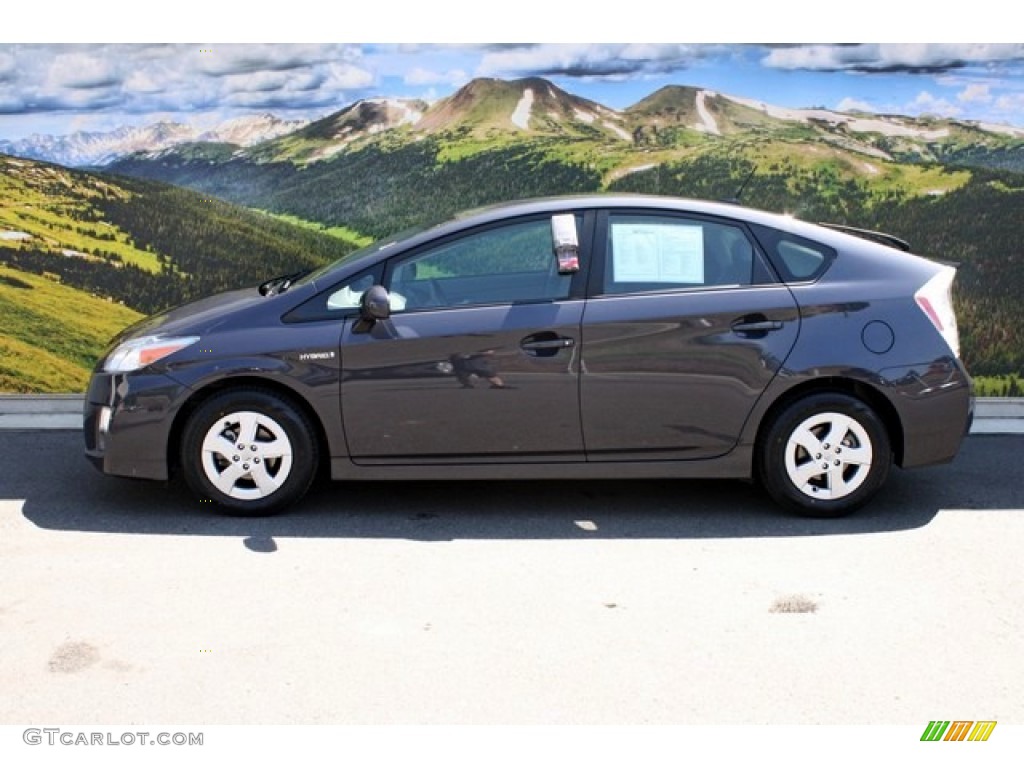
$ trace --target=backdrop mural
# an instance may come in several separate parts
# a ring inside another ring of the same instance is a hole
[[[956,292],[964,359],[985,394],[1020,394],[1024,363],[1024,216],[1024,45],[337,45],[79,45],[0,45],[0,392],[71,392],[83,390],[90,369],[111,335],[144,314],[212,292],[246,285],[335,258],[372,239],[467,208],[514,198],[575,192],[629,191],[730,199],[743,187],[743,203],[808,219],[881,229],[908,240],[919,253],[960,263]]]

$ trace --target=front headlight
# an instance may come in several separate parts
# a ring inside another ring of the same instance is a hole
[[[138,370],[158,361],[183,348],[195,343],[199,340],[199,336],[177,337],[148,336],[127,341],[117,346],[108,356],[103,366],[104,372],[117,373],[123,373]]]

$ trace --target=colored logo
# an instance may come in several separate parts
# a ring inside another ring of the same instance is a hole
[[[921,737],[920,741],[987,741],[998,721],[930,721]]]

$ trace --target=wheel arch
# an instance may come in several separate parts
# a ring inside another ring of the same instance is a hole
[[[291,387],[274,380],[256,376],[237,376],[217,380],[209,383],[194,392],[182,405],[175,416],[169,435],[166,448],[168,467],[172,474],[180,470],[180,457],[181,441],[187,422],[193,413],[212,397],[234,389],[260,389],[274,394],[286,400],[303,413],[313,426],[317,444],[319,461],[316,473],[321,474],[329,464],[329,444],[324,426],[320,417],[309,401]]]
[[[885,395],[870,385],[862,381],[843,377],[825,377],[801,383],[787,390],[771,404],[759,422],[752,457],[753,465],[752,470],[756,478],[758,462],[756,458],[763,448],[763,442],[772,425],[782,412],[794,403],[810,395],[826,393],[839,393],[854,397],[868,405],[878,416],[885,428],[893,454],[895,464],[900,467],[903,461],[904,445],[904,431],[901,419],[896,409]]]

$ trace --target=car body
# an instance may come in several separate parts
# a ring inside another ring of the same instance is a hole
[[[334,480],[577,478],[755,478],[777,502],[805,515],[838,516],[861,506],[882,486],[892,462],[906,468],[948,462],[956,455],[974,412],[971,381],[960,361],[951,296],[954,268],[859,236],[732,204],[647,196],[592,195],[516,202],[462,215],[438,226],[382,241],[314,272],[216,296],[145,319],[117,337],[94,371],[84,412],[86,455],[107,474],[164,480],[180,469],[196,493],[239,515],[271,513],[299,499],[324,465]]]

